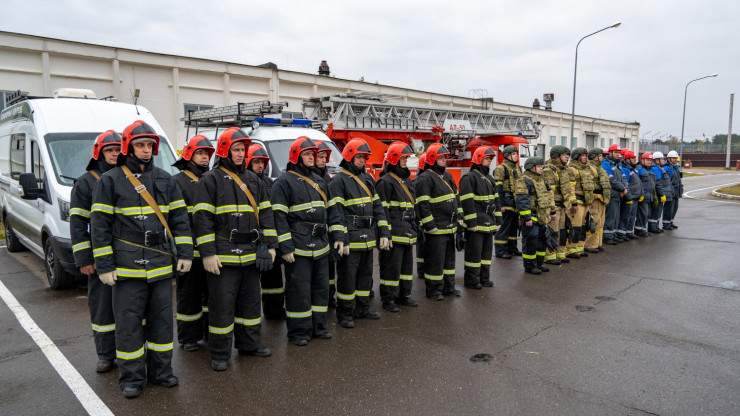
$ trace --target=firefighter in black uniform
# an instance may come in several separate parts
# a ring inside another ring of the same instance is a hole
[[[200,348],[198,341],[207,338],[208,306],[208,296],[206,274],[199,252],[195,245],[193,262],[190,272],[178,275],[176,292],[177,308],[178,341],[186,351],[196,351]],[[180,157],[173,165],[181,171],[172,177],[179,187],[188,208],[191,230],[193,226],[192,217],[197,183],[205,172],[209,171],[209,162],[215,150],[210,141],[204,135],[196,135],[188,140],[184,147]]]
[[[328,146],[326,142],[321,140],[313,140],[318,149],[315,159],[315,163],[311,170],[324,181],[327,190],[328,189],[328,185],[331,180],[331,176],[328,171],[327,163],[330,159],[332,149]],[[338,258],[338,253],[329,257],[329,261],[328,265],[329,269],[329,308],[336,308],[336,263],[332,258]]]
[[[332,233],[336,256],[343,251],[344,228],[338,217],[329,217],[327,208],[328,198],[328,186],[312,170],[317,149],[316,144],[309,137],[302,136],[295,140],[290,147],[286,172],[276,181],[273,189],[272,200],[281,254],[285,264],[286,283],[285,294],[288,336],[290,342],[298,346],[306,346],[312,338],[329,339],[333,336],[327,329],[326,318],[328,306],[329,286],[328,278],[330,248],[328,235]]]
[[[416,275],[418,279],[425,279],[424,274],[424,263],[423,252],[424,234],[420,222],[420,213],[418,203],[415,206],[415,211],[417,230],[416,259]],[[424,152],[419,156],[416,176],[411,180],[411,184],[416,190],[418,179],[426,168],[426,152]]]
[[[121,150],[116,167],[102,175],[94,190],[91,220],[93,253],[100,280],[109,285],[114,285],[112,292],[115,321],[116,355],[119,368],[119,382],[126,398],[138,397],[147,380],[152,383],[172,387],[178,384],[178,379],[173,375],[171,363],[173,344],[172,284],[173,264],[176,256],[176,272],[187,273],[192,263],[193,247],[185,202],[175,182],[167,172],[153,165],[152,157],[158,153],[159,137],[152,127],[140,120],[126,127],[122,135]],[[141,325],[145,318],[146,326]]]
[[[341,219],[341,224],[347,228],[343,240],[343,254],[337,264],[337,292],[338,302],[336,312],[339,323],[344,328],[354,328],[353,318],[379,319],[380,314],[369,309],[369,300],[372,283],[373,250],[376,246],[376,235],[379,235],[379,245],[381,250],[388,250],[390,246],[390,227],[386,219],[384,210],[375,189],[373,178],[365,172],[365,162],[370,153],[369,145],[363,139],[352,139],[345,146],[342,152],[343,161],[339,164],[343,169],[332,180],[329,186],[331,197],[329,208],[332,215]]]
[[[490,146],[481,146],[473,153],[471,170],[460,179],[460,201],[463,211],[463,219],[466,225],[465,240],[466,238],[464,268],[465,266],[464,286],[473,289],[479,289],[493,286],[490,276],[491,259],[493,251],[493,234],[497,228],[495,221],[495,213],[500,210],[500,203],[491,179],[489,175],[491,162],[496,153]]]
[[[495,256],[499,258],[509,259],[522,254],[517,248],[517,234],[519,218],[514,195],[517,180],[522,174],[520,167],[517,164],[519,157],[518,151],[516,147],[512,145],[506,145],[502,152],[504,161],[495,168],[493,177],[494,176],[496,191],[501,201],[502,221],[501,225],[495,235],[494,246],[495,244]]]
[[[416,224],[414,191],[409,179],[410,171],[407,166],[408,157],[414,154],[412,150],[406,143],[394,142],[388,147],[385,157],[385,165],[376,184],[377,193],[385,210],[386,216],[391,226],[391,246],[389,251],[381,250],[379,254],[380,276],[380,292],[383,308],[391,312],[399,312],[399,305],[414,307],[419,304],[410,297],[412,286],[414,257],[413,248],[417,240],[417,228]]]
[[[100,281],[95,269],[89,225],[94,186],[102,174],[115,167],[121,144],[121,136],[113,130],[109,130],[97,136],[93,145],[92,158],[86,168],[87,172],[81,176],[75,181],[71,196],[70,215],[70,231],[75,262],[81,273],[88,276],[88,303],[98,359],[95,370],[99,373],[110,371],[114,366],[116,354],[115,345],[115,323],[112,304],[112,288]]]
[[[427,148],[426,159],[427,169],[418,177],[416,185],[416,200],[419,210],[420,222],[424,232],[424,272],[427,297],[434,300],[443,300],[443,295],[454,296],[459,296],[461,292],[454,287],[455,261],[455,235],[458,225],[462,225],[462,209],[459,205],[456,185],[449,174],[445,170],[447,156],[451,153],[439,143],[434,143]]]
[[[251,141],[243,131],[234,126],[225,130],[218,138],[214,168],[202,176],[197,186],[194,214],[194,234],[207,275],[209,298],[209,329],[208,342],[212,360],[211,365],[214,371],[223,371],[227,369],[233,343],[241,355],[267,357],[271,355],[270,349],[262,345],[260,336],[261,318],[260,271],[268,271],[274,262],[277,239],[271,206],[264,184],[255,173],[244,168],[247,148]]]
[[[260,274],[263,313],[266,319],[277,320],[285,318],[285,310],[283,277],[282,262],[280,257],[276,256],[272,269]],[[251,144],[248,149],[245,166],[257,175],[264,184],[266,188],[268,197],[272,194],[273,181],[268,174],[268,167],[270,159],[266,150],[259,144]]]

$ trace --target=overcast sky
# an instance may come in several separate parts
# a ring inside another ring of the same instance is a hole
[[[644,137],[680,136],[685,84],[691,80],[717,72],[720,76],[692,83],[687,96],[685,139],[689,140],[727,133],[730,95],[740,84],[740,2],[711,0],[695,1],[544,1],[540,0],[436,1],[401,0],[364,2],[342,1],[190,1],[130,0],[118,2],[78,0],[1,0],[0,30],[141,50],[258,65],[270,61],[287,70],[316,73],[321,60],[327,60],[334,76],[441,93],[468,96],[471,89],[485,89],[495,101],[528,106],[544,93],[555,93],[554,110],[565,112],[571,111],[575,47],[580,38],[618,21],[623,24],[583,40],[579,49],[576,114],[624,121],[639,121]],[[740,118],[732,131],[740,132]]]

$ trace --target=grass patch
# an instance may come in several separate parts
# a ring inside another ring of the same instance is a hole
[[[725,194],[736,195],[740,196],[740,184],[736,184],[729,187],[728,187],[717,189],[717,192]]]
[[[0,223],[0,239],[5,239],[5,230],[4,225],[1,221]]]
[[[683,175],[684,179],[686,177],[703,176],[705,175],[698,173],[684,172]]]

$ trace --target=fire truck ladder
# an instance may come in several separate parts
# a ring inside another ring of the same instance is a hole
[[[325,97],[316,97],[303,101],[304,114],[317,126],[327,123],[333,123],[334,129],[351,130],[431,131],[435,127],[443,126],[446,120],[467,121],[476,135],[510,135],[533,139],[539,137],[538,122],[535,116],[524,114],[500,113],[483,110],[465,109],[431,106],[422,106],[399,102],[388,102],[388,98],[380,94],[362,93],[349,93]],[[453,134],[464,135],[460,133],[450,132]]]
[[[256,118],[271,114],[281,114],[284,107],[288,106],[288,102],[278,102],[272,103],[268,100],[263,100],[247,103],[238,103],[234,105],[188,112],[188,115],[182,118],[186,126],[201,127],[215,127],[224,125],[235,126],[242,126],[251,124]]]

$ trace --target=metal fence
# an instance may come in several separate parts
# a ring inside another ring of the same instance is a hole
[[[684,144],[683,149],[683,154],[706,153],[726,153],[726,144]],[[669,145],[665,144],[660,144],[652,142],[640,141],[640,152],[654,152],[659,151],[665,154],[672,150],[679,152],[681,152],[681,148],[680,144],[673,144]],[[735,153],[740,152],[740,144],[733,143],[731,147],[731,153]]]

